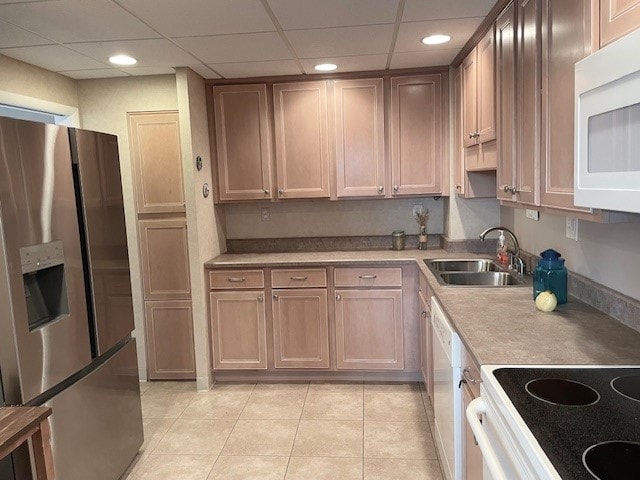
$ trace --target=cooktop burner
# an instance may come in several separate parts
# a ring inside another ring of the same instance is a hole
[[[586,368],[568,368],[514,367],[493,369],[494,376],[552,464],[562,479],[581,480],[617,480],[640,479],[640,368],[608,367]]]
[[[611,441],[597,444],[590,447],[583,453],[583,462],[589,472],[596,478],[600,480],[628,480],[637,479],[640,471],[640,444],[632,442],[620,441]]]
[[[640,375],[629,375],[615,378],[611,383],[611,387],[617,392],[626,397],[640,402]]]
[[[529,394],[538,399],[555,405],[572,406],[585,406],[597,403],[600,397],[597,391],[587,385],[572,380],[553,378],[543,378],[532,380],[526,384],[525,389]]]

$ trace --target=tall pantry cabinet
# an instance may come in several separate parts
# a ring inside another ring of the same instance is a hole
[[[195,379],[195,357],[194,352],[186,218],[178,116],[176,111],[128,113],[131,156],[134,173],[134,183],[145,309],[145,333],[147,342],[148,376],[150,380],[165,379]]]

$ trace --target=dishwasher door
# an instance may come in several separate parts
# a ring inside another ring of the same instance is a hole
[[[434,388],[433,401],[435,420],[435,441],[443,467],[446,480],[461,480],[461,456],[462,452],[461,431],[461,392],[457,384],[461,377],[460,366],[460,341],[457,334],[450,325],[436,299],[432,297],[433,358],[434,370]]]

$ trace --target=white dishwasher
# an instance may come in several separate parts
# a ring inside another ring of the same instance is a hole
[[[461,345],[459,337],[452,327],[435,297],[431,297],[433,340],[434,385],[433,402],[435,420],[435,427],[434,438],[447,480],[462,480],[462,464],[461,460],[462,444],[461,433],[461,391],[458,387],[458,382],[461,377]]]

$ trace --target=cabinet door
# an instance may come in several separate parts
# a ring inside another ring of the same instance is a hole
[[[466,408],[473,399],[473,397],[466,385],[462,385],[462,419],[463,431],[461,436],[463,444],[463,466],[464,478],[467,480],[483,480],[483,461],[482,454],[467,420],[466,419]]]
[[[478,142],[478,135],[477,110],[478,102],[477,91],[477,48],[474,48],[464,60],[461,65],[462,83],[462,111],[463,145],[467,147],[474,145]]]
[[[150,113],[128,113],[130,147],[136,186],[135,190],[136,202],[137,213],[160,213],[185,212],[185,202],[182,169],[182,159],[178,116],[178,112],[154,112]]]
[[[453,162],[454,174],[454,185],[455,193],[461,195],[465,195],[465,178],[464,147],[464,143],[462,135],[462,113],[463,109],[462,102],[462,70],[460,66],[454,73],[454,158]]]
[[[210,292],[210,304],[211,326],[213,356],[215,369],[267,369],[266,342],[266,320],[263,291],[244,291],[240,292]]]
[[[640,27],[640,0],[600,0],[600,46],[602,47]]]
[[[326,83],[322,81],[279,84],[273,85],[276,154],[278,193],[278,198],[308,198],[329,197],[329,159],[327,115],[327,100]]]
[[[442,165],[447,164],[442,146],[444,130],[448,128],[448,118],[444,118],[442,114],[443,106],[442,75],[425,75],[421,76],[391,78],[391,115],[390,124],[391,136],[392,196],[442,193]]]
[[[266,85],[258,85],[245,85],[217,86],[213,88],[217,161],[220,200],[272,199],[271,171],[272,153]]]
[[[429,305],[421,292],[419,295],[420,314],[421,356],[421,368],[426,390],[430,398],[433,390],[433,370],[431,335],[431,317]]]
[[[375,79],[359,80],[336,80],[334,86],[335,142],[337,197],[384,196],[385,172],[383,79]]]
[[[485,36],[480,42],[477,47],[477,121],[478,143],[485,143],[496,139],[495,124],[495,31],[493,25]]]
[[[302,289],[300,290],[273,290],[273,315],[274,359],[276,368],[329,368],[329,341],[327,295],[327,289]]]
[[[192,310],[190,301],[146,301],[145,306],[145,321],[148,361],[148,376],[150,380],[169,379],[195,379],[195,360],[193,336]]]
[[[518,100],[517,121],[517,133],[518,146],[516,158],[516,197],[518,202],[534,205],[539,205],[540,162],[541,78],[540,0],[518,0],[517,39],[518,43],[517,50],[518,68],[517,73],[517,96]]]
[[[516,114],[516,99],[515,95],[516,75],[515,43],[516,25],[515,8],[512,2],[500,15],[496,22],[496,95],[497,145],[498,149],[497,156],[497,199],[512,200],[512,195],[509,191],[505,191],[505,187],[511,187],[514,183],[514,166],[516,150],[515,134]]]
[[[337,290],[336,294],[335,307],[337,368],[341,370],[400,370],[404,369],[402,302],[402,292],[398,290]]]
[[[581,0],[564,0],[560,2],[549,0],[543,0],[542,23],[542,139],[541,178],[541,204],[547,206],[574,209],[573,197],[574,183],[574,112],[575,92],[573,79],[575,63],[588,55],[591,49],[591,10],[589,2]]]
[[[191,299],[190,284],[187,231],[186,218],[176,219],[155,219],[139,220],[138,224],[139,228],[141,259],[145,300],[178,299]]]

